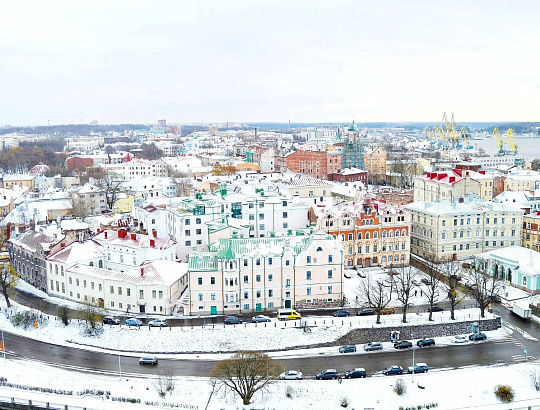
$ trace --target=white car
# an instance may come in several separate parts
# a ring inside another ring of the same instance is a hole
[[[267,316],[263,315],[257,315],[252,318],[252,322],[256,323],[261,322],[270,322],[271,320],[271,318]]]
[[[163,327],[167,326],[167,320],[165,319],[155,319],[151,321],[147,324],[151,327]]]
[[[302,372],[298,371],[290,370],[292,371],[287,371],[281,374],[280,377],[281,379],[288,380],[299,380],[303,379],[303,375]]]
[[[463,343],[468,342],[468,340],[467,336],[461,335],[455,335],[453,341],[455,343]]]

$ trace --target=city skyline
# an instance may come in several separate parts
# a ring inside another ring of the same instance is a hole
[[[443,112],[455,112],[457,121],[536,121],[535,103],[540,98],[540,81],[535,71],[539,59],[534,53],[540,32],[535,20],[540,4],[530,1],[517,4],[507,1],[492,3],[459,1],[451,3],[416,1],[402,2],[342,1],[327,3],[270,1],[250,2],[230,1],[224,4],[216,1],[180,3],[165,1],[157,8],[147,8],[146,3],[120,1],[115,3],[54,1],[45,3],[34,1],[26,4],[10,3],[4,6],[0,32],[6,40],[0,46],[3,63],[0,67],[1,85],[0,125],[38,125],[72,123],[149,123],[164,117],[169,122],[351,122],[388,122],[439,121]]]

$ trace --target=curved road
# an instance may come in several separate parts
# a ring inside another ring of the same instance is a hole
[[[529,359],[540,358],[540,347],[538,342],[525,338],[519,328],[523,328],[527,333],[535,336],[539,334],[540,326],[534,323],[524,321],[504,309],[501,313],[504,320],[509,322],[516,330],[503,340],[482,342],[471,344],[419,348],[415,347],[415,362],[427,362],[431,369],[452,368],[475,365],[489,365],[499,363],[513,363],[525,361],[523,348],[527,347]],[[26,357],[61,366],[73,366],[84,369],[109,372],[118,372],[118,356],[114,354],[100,353],[72,347],[59,346],[19,336],[4,332],[6,351],[15,357]],[[379,374],[382,368],[397,364],[406,368],[412,364],[412,349],[393,351],[387,349],[379,352],[328,355],[285,359],[277,359],[288,369],[301,370],[307,378],[313,377],[317,372],[326,368],[336,368],[340,373],[355,367],[364,367],[369,375]],[[171,368],[176,376],[208,376],[217,361],[200,359],[160,359],[159,366],[139,366],[137,356],[131,357],[121,356],[122,373],[141,374],[157,374],[165,368]]]

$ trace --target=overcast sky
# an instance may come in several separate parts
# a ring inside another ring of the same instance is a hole
[[[292,122],[349,122],[354,117],[358,121],[440,121],[444,112],[455,112],[456,121],[539,121],[540,85],[540,1],[438,1],[376,0],[372,1],[312,0],[125,1],[124,0],[6,1],[0,6],[0,125],[27,125],[77,123],[126,123],[155,122],[162,118],[170,122],[253,122],[257,121]]]

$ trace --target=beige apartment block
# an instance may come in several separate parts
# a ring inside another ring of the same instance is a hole
[[[512,206],[484,201],[469,197],[460,202],[444,202],[432,203],[420,201],[403,206],[411,213],[411,253],[424,258],[447,259],[461,259],[474,256],[479,253],[507,246],[520,245],[522,238],[523,211]]]
[[[308,230],[296,230],[276,237],[258,238],[239,238],[234,234],[232,238],[220,239],[209,246],[209,252],[195,252],[190,255],[188,271],[188,294],[183,298],[184,313],[188,315],[211,315],[236,314],[274,311],[281,308],[339,307],[343,297],[343,253],[341,243],[322,231],[312,233]]]

